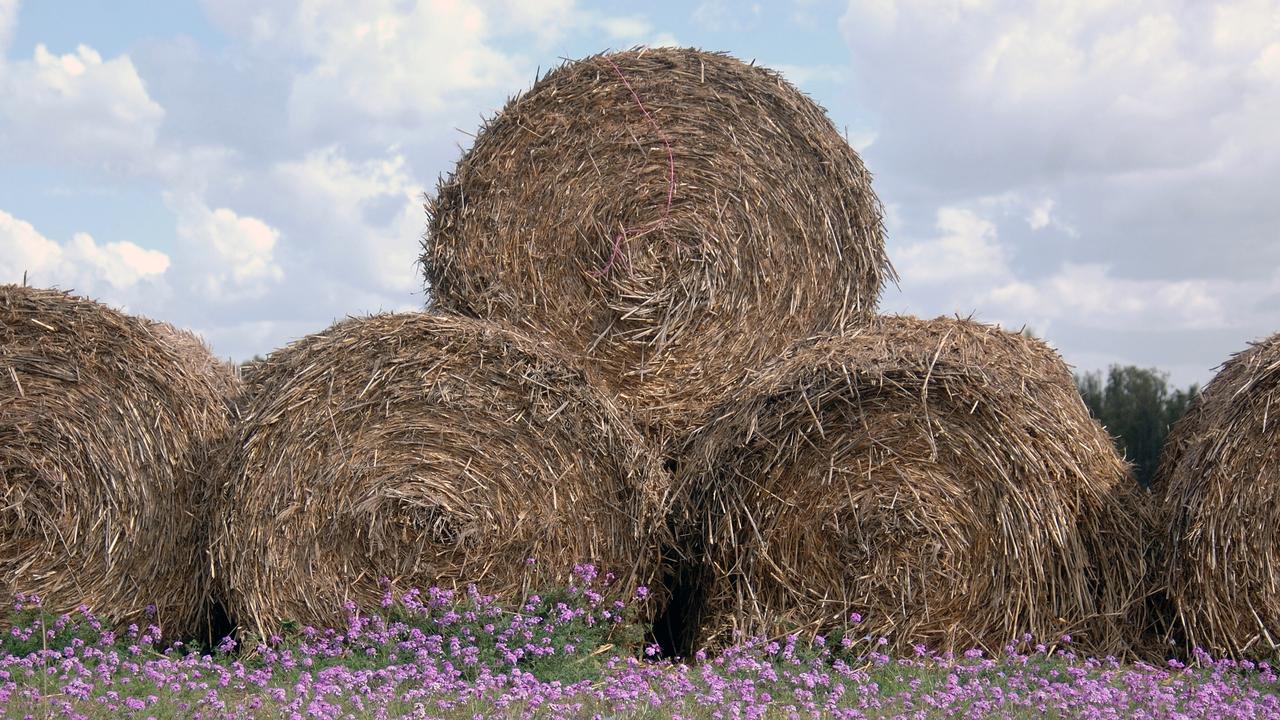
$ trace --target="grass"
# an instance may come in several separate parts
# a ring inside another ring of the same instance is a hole
[[[864,718],[943,718],[958,717],[1059,718],[1280,717],[1276,677],[1269,665],[1198,658],[1192,667],[1129,664],[1018,645],[993,658],[974,652],[956,658],[920,652],[909,657],[886,656],[872,638],[853,639],[857,629],[814,642],[747,640],[722,652],[679,662],[655,659],[655,648],[645,646],[628,603],[608,597],[608,588],[585,582],[535,596],[516,608],[476,594],[430,590],[387,601],[376,615],[350,612],[346,628],[291,628],[277,637],[228,642],[209,652],[159,641],[159,628],[132,628],[114,634],[87,613],[53,617],[30,603],[20,608],[0,646],[0,710],[4,717],[133,718],[502,718],[569,717],[697,719],[833,717]]]

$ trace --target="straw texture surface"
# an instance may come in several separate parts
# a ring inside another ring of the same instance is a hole
[[[512,599],[567,581],[575,564],[589,562],[617,576],[613,590],[622,596],[653,580],[666,530],[665,515],[669,478],[630,420],[590,383],[577,366],[548,346],[484,321],[419,312],[348,319],[268,356],[248,377],[251,387],[236,447],[226,459],[222,518],[213,549],[221,598],[240,626],[271,633],[288,621],[324,626],[343,621],[348,600],[364,610],[377,609],[387,589],[476,586],[480,591]]]
[[[721,54],[688,49],[645,49],[594,56],[565,64],[542,78],[487,123],[427,207],[430,219],[421,260],[434,304],[450,311],[511,322],[587,358],[604,383],[655,426],[682,432],[725,396],[747,370],[777,356],[793,340],[863,322],[874,312],[882,283],[894,275],[884,251],[881,206],[862,161],[819,107],[774,72]]]
[[[1216,655],[1273,657],[1280,644],[1280,491],[1280,333],[1255,344],[1226,362],[1170,433],[1153,489],[1161,500],[1161,580],[1174,615],[1173,630],[1187,647],[1201,647]]]
[[[164,325],[126,315],[95,302],[58,291],[3,285],[0,296],[0,607],[12,607],[15,593],[37,594],[51,613],[69,612],[82,605],[116,626],[148,622],[144,609],[153,604],[156,619],[168,635],[190,638],[202,628],[209,586],[206,537],[211,489],[209,456],[229,435],[232,419],[230,400],[238,385],[229,368],[215,360],[199,339]]]
[[[885,636],[901,650],[919,642],[936,649],[984,648],[996,651],[1027,633],[1051,645],[1069,633],[1077,646],[1097,652],[1122,652],[1143,621],[1145,512],[1130,474],[1106,433],[1089,415],[1061,358],[1040,341],[966,320],[884,317],[867,328],[801,343],[754,378],[747,389],[694,434],[680,478],[691,524],[709,563],[706,573],[707,618],[697,645],[721,645],[737,633],[819,632],[842,626],[855,611],[862,616],[856,635]]]

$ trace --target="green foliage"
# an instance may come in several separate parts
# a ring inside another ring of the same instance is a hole
[[[1182,416],[1199,389],[1194,384],[1185,390],[1171,388],[1166,373],[1153,369],[1113,365],[1106,374],[1105,383],[1101,371],[1076,375],[1077,386],[1088,409],[1112,434],[1119,449],[1134,465],[1137,478],[1144,487],[1149,487],[1158,466],[1160,455],[1171,426]]]
[[[630,605],[623,609],[613,607],[612,612],[621,614],[611,619],[601,618],[601,609],[587,603],[579,589],[557,589],[539,593],[539,601],[525,611],[534,617],[548,620],[550,628],[544,635],[546,644],[556,649],[555,653],[546,656],[521,658],[519,666],[544,682],[559,681],[566,684],[600,676],[606,661],[615,655],[639,655],[643,643],[644,629],[636,617],[634,606]],[[580,611],[566,621],[555,622],[557,615],[565,615],[565,609]],[[574,652],[566,653],[566,647],[572,647]]]
[[[496,604],[492,598],[461,592],[445,603],[391,603],[376,615],[364,616],[365,630],[347,635],[344,652],[337,655],[311,655],[307,648],[314,640],[298,623],[286,622],[274,640],[247,635],[245,648],[272,646],[274,652],[289,652],[312,657],[305,670],[314,672],[338,666],[351,670],[374,669],[415,661],[411,638],[429,638],[438,651],[449,656],[463,679],[474,680],[482,671],[514,666],[544,682],[571,683],[600,676],[609,660],[618,656],[640,656],[645,630],[636,615],[636,606],[604,600],[589,587],[572,586],[536,592],[524,606],[509,607]],[[257,653],[245,659],[246,667],[265,667],[267,657]]]
[[[60,617],[37,607],[31,607],[12,614],[9,619],[9,627],[31,630],[28,632],[5,632],[0,637],[0,657],[9,656],[24,657],[42,650],[60,651],[73,646],[95,645],[101,641],[102,632],[78,617]]]

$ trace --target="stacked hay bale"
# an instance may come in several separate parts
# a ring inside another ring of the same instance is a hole
[[[376,610],[385,593],[384,578],[396,589],[476,585],[480,591],[511,599],[568,580],[575,563],[590,562],[618,576],[613,591],[623,597],[654,578],[665,530],[663,515],[669,478],[630,422],[574,363],[547,345],[487,322],[425,313],[381,315],[347,320],[274,353],[255,367],[234,453],[227,456],[220,527],[216,529],[213,548],[218,587],[229,612],[243,624],[267,634],[287,621],[328,626],[343,622],[345,601]]]
[[[555,341],[588,360],[605,386],[643,415],[648,425],[680,435],[725,397],[746,372],[776,356],[794,340],[864,321],[874,312],[881,286],[892,274],[883,246],[881,207],[862,161],[817,105],[773,72],[720,54],[687,49],[645,49],[589,57],[557,68],[515,98],[485,127],[427,207],[431,220],[421,259],[435,306],[452,312],[506,321]]]
[[[880,206],[861,160],[818,107],[773,72],[722,55],[687,49],[648,49],[593,56],[558,68],[512,101],[485,127],[427,207],[431,219],[421,259],[436,308],[513,323],[584,358],[596,378],[655,430],[679,475],[671,514],[681,535],[673,553],[684,617],[668,625],[680,652],[740,632],[816,631],[838,625],[855,609],[869,617],[864,631],[945,647],[998,646],[1027,632],[1049,641],[1069,633],[1092,649],[1120,649],[1125,624],[1142,616],[1142,512],[1127,467],[1082,404],[1066,365],[1042,344],[970,322],[873,319],[881,286],[894,275],[884,252]]]
[[[145,609],[153,604],[156,621],[173,637],[191,636],[203,625],[208,591],[208,565],[205,550],[210,481],[207,464],[213,448],[228,436],[232,419],[228,401],[237,381],[196,338],[144,319],[127,316],[98,303],[57,291],[6,285],[0,286],[0,565],[0,606],[12,607],[15,593],[35,593],[51,613],[69,612],[82,605],[113,625],[146,624]]]
[[[1273,657],[1280,644],[1280,534],[1280,504],[1276,490],[1280,476],[1280,337],[1279,333],[1234,356],[1221,369],[1171,431],[1153,488],[1160,502],[1160,584],[1173,613],[1172,633],[1188,648],[1201,647],[1216,655]]]
[[[718,644],[736,634],[816,633],[841,627],[854,611],[864,616],[855,632],[888,639],[900,648],[921,642],[935,649],[999,648],[1027,633],[1046,643],[1071,634],[1077,646],[1101,653],[1122,651],[1143,611],[1142,517],[1135,484],[1105,431],[1088,415],[1065,363],[1041,341],[965,320],[884,317],[865,329],[805,342],[756,376],[741,398],[725,405],[716,421],[694,432],[681,479],[696,497],[708,562],[707,619],[697,645]]]

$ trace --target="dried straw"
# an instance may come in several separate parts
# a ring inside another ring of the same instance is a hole
[[[171,347],[174,351],[193,372],[206,375],[217,387],[221,396],[232,406],[236,403],[244,389],[237,366],[228,360],[216,357],[202,338],[192,331],[176,327],[168,323],[151,321],[151,329],[160,339]]]
[[[16,593],[36,593],[50,612],[68,612],[82,605],[116,626],[145,622],[145,607],[152,605],[166,634],[189,638],[202,628],[208,590],[206,546],[209,452],[230,433],[231,418],[227,396],[235,389],[235,378],[217,362],[197,338],[144,319],[127,316],[98,303],[57,291],[0,285],[0,493],[0,607],[11,607]]]
[[[885,317],[869,328],[802,343],[752,380],[749,389],[694,435],[682,476],[709,563],[708,618],[697,645],[717,645],[738,634],[816,633],[839,627],[856,611],[864,618],[855,633],[887,638],[900,649],[919,642],[941,651],[977,647],[995,651],[1026,633],[1051,644],[1068,633],[1078,646],[1102,653],[1122,650],[1141,619],[1143,602],[1142,506],[1135,501],[1136,485],[1105,431],[1090,417],[1060,356],[1037,340],[966,320]]]
[[[1276,490],[1280,480],[1280,340],[1279,333],[1230,358],[1171,431],[1153,489],[1160,500],[1160,530],[1162,537],[1158,566],[1164,590],[1173,612],[1172,634],[1189,648],[1201,647],[1216,655],[1273,657],[1280,644],[1280,508]]]
[[[514,99],[486,125],[427,207],[430,223],[421,260],[436,306],[467,315],[504,320],[551,339],[588,358],[610,389],[658,425],[680,430],[717,402],[747,371],[780,353],[792,341],[862,321],[873,313],[883,281],[894,276],[884,251],[881,207],[862,161],[817,105],[772,71],[720,54],[688,49],[644,49],[593,56],[558,67]]]
[[[213,547],[218,587],[231,616],[242,626],[266,634],[289,622],[328,626],[343,620],[347,600],[366,610],[377,609],[387,587],[399,589],[475,585],[481,591],[512,599],[568,580],[575,563],[589,562],[618,576],[613,590],[622,596],[654,578],[665,533],[664,514],[669,479],[630,421],[590,384],[576,365],[550,348],[488,322],[412,312],[349,319],[276,352],[256,366],[235,452],[227,458],[222,512]]]

